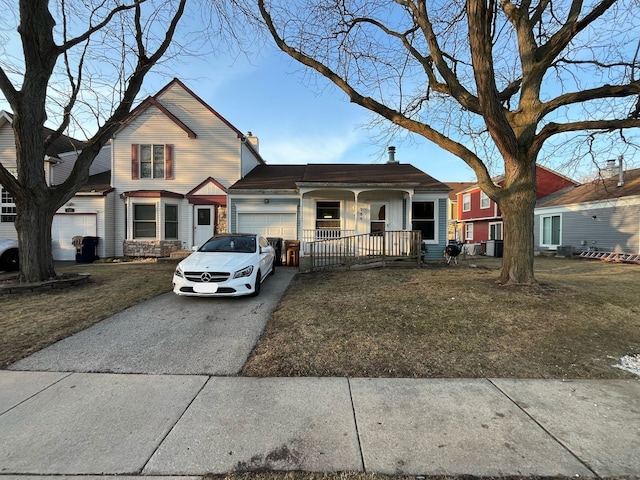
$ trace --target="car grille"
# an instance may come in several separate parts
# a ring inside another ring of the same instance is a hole
[[[203,281],[201,277],[202,277],[203,273],[209,273],[210,277],[209,283],[220,283],[224,282],[228,280],[230,276],[230,272],[194,272],[188,271],[183,273],[185,277],[188,281],[199,283]]]
[[[224,288],[219,288],[215,294],[231,294],[236,293],[236,290],[232,288],[228,287],[222,287]],[[180,291],[186,293],[194,293],[193,287],[182,287],[181,286]]]

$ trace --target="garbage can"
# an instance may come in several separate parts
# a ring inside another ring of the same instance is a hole
[[[275,237],[267,237],[267,240],[272,247],[274,248],[275,252],[275,266],[282,266],[282,247],[283,239]]]
[[[76,248],[76,263],[91,263],[98,259],[97,252],[97,247],[99,239],[100,238],[88,236],[86,237],[82,237],[80,248]]]
[[[289,240],[285,242],[286,258],[287,266],[293,266],[298,267],[299,263],[300,241],[296,240]]]
[[[502,257],[503,255],[503,247],[504,241],[502,240],[495,240],[495,257]]]

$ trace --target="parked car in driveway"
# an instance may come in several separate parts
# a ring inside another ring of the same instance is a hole
[[[211,238],[188,257],[178,264],[173,277],[173,292],[179,295],[210,297],[219,296],[235,296],[250,295],[257,296],[260,292],[261,284],[268,275],[275,273],[275,250],[264,237],[254,234],[219,234]]]
[[[9,239],[0,239],[0,271],[14,271],[19,270],[19,257],[18,244],[17,240]]]

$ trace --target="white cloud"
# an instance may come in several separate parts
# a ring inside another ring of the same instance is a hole
[[[261,143],[261,154],[269,164],[298,164],[321,163],[338,163],[344,160],[344,156],[349,150],[357,145],[361,138],[353,132],[348,134],[306,135],[298,135],[275,138],[271,137],[268,141]]]

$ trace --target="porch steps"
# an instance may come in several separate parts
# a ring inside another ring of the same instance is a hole
[[[598,259],[604,261],[626,263],[640,264],[640,254],[631,254],[618,252],[602,251],[584,251],[579,254],[579,258],[590,259]]]

